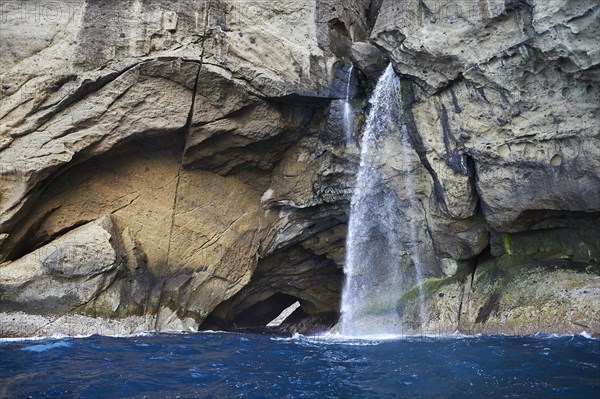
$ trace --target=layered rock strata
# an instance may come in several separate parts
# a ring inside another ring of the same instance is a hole
[[[0,333],[5,336],[91,333],[124,334],[144,330],[256,327],[297,300],[302,307],[290,320],[289,330],[307,329],[312,320],[324,328],[338,316],[349,200],[354,184],[360,132],[368,106],[365,100],[379,72],[390,60],[402,79],[404,114],[413,151],[404,165],[397,153],[386,154],[386,173],[395,188],[405,173],[413,173],[419,213],[403,215],[418,222],[418,246],[427,253],[427,315],[416,315],[413,289],[397,304],[408,325],[417,329],[422,319],[429,331],[500,332],[600,332],[597,309],[600,218],[600,54],[597,43],[600,7],[593,1],[479,1],[455,3],[432,1],[305,0],[296,2],[206,0],[131,2],[18,2],[2,4],[0,138]],[[356,136],[347,142],[342,118],[349,62],[356,64],[351,81]]]

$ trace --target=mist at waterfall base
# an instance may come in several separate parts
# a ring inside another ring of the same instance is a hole
[[[361,144],[360,164],[351,203],[344,270],[346,279],[342,294],[340,332],[345,336],[371,336],[406,333],[397,309],[399,299],[413,284],[420,283],[423,279],[414,217],[409,216],[414,207],[421,207],[415,196],[414,178],[410,169],[412,151],[402,113],[400,81],[390,64],[379,79],[370,100],[371,107],[366,122]],[[391,157],[398,158],[400,163],[397,167],[405,170],[392,169],[388,164]],[[419,296],[422,310],[423,298],[420,291]],[[404,198],[399,198],[398,191],[404,192]],[[408,258],[408,263],[402,260]]]
[[[27,341],[0,341],[0,397],[29,398],[339,398],[492,398],[508,397],[529,398],[595,398],[600,394],[600,341],[579,336],[554,337],[541,335],[520,337],[488,336],[407,337],[394,340],[337,340],[300,336],[285,338],[263,335],[223,333],[169,334],[117,338],[98,336]]]

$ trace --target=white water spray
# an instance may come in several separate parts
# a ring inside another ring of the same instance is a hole
[[[421,264],[416,243],[417,237],[416,232],[417,226],[412,218],[406,219],[406,207],[416,206],[414,180],[410,170],[404,174],[405,199],[401,200],[389,181],[395,178],[386,162],[390,159],[399,157],[403,165],[409,165],[411,147],[408,141],[407,129],[403,122],[400,81],[390,64],[379,80],[370,101],[371,106],[362,139],[360,165],[351,205],[348,235],[346,245],[347,256],[344,268],[346,280],[342,296],[342,315],[340,328],[342,335],[352,336],[404,334],[401,318],[397,310],[399,300],[412,284],[422,281]],[[410,250],[412,271],[402,266],[402,257]],[[404,248],[407,238],[410,242],[410,248]],[[403,239],[407,228],[409,235]],[[419,291],[420,303],[423,295]],[[398,144],[402,149],[398,154]]]

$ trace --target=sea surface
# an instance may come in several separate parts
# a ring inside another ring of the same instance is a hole
[[[126,337],[93,336],[82,338],[49,338],[33,340],[0,340],[0,397],[17,398],[349,398],[600,398],[600,340],[577,336],[556,336],[538,335],[518,337],[488,335],[484,336],[407,337],[391,339],[352,339],[296,336],[288,338],[260,334],[215,333],[149,334]]]

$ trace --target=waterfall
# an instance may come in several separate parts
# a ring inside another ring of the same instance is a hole
[[[345,139],[347,143],[352,139],[353,133],[353,123],[352,110],[350,102],[350,92],[352,76],[354,65],[351,63],[347,75],[346,91],[343,111],[344,113],[344,125]]]
[[[398,310],[398,301],[411,285],[422,281],[421,262],[417,247],[417,227],[411,207],[418,207],[415,195],[415,184],[411,168],[411,157],[414,153],[408,139],[407,129],[403,122],[400,81],[390,64],[380,78],[370,100],[371,108],[367,118],[361,144],[360,164],[355,188],[351,201],[349,228],[346,244],[346,259],[344,269],[346,280],[342,295],[342,313],[340,330],[343,335],[356,336],[390,334],[397,335],[404,332]],[[391,162],[398,164],[397,169],[387,164]],[[400,189],[394,189],[394,184],[401,184]],[[402,198],[399,198],[398,191],[402,191]],[[422,292],[419,296],[422,304]]]

